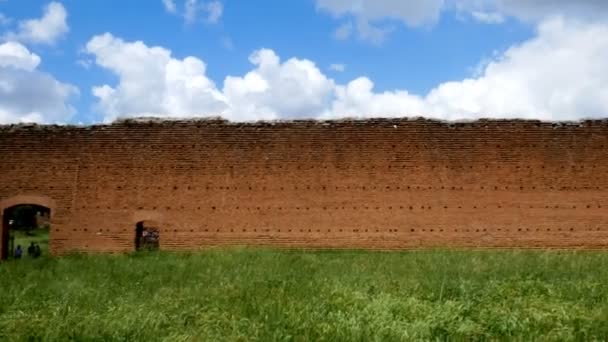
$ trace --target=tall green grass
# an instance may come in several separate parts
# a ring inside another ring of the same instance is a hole
[[[0,340],[63,340],[230,341],[396,341],[405,340],[538,340],[557,341],[580,340],[608,340],[608,252],[468,251],[366,252],[362,251],[313,252],[242,249],[223,249],[190,254],[154,253],[123,256],[76,256],[15,261],[0,264]]]

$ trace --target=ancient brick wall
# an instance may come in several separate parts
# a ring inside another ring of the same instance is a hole
[[[51,250],[57,254],[69,251],[132,251],[136,223],[144,220],[158,223],[162,249],[188,249],[220,245],[267,245],[289,247],[342,248],[483,247],[575,247],[602,248],[608,246],[608,121],[590,121],[573,124],[558,124],[529,121],[482,121],[453,124],[422,120],[389,120],[231,124],[223,121],[123,121],[111,125],[87,127],[9,126],[0,127],[0,209],[23,202],[23,196],[51,207]]]

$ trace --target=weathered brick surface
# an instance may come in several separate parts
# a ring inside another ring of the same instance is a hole
[[[28,201],[52,207],[51,250],[58,254],[73,250],[96,251],[132,251],[136,221],[154,221],[161,230],[161,249],[191,249],[203,246],[252,244],[291,247],[356,248],[468,247],[572,247],[603,248],[608,246],[608,121],[590,121],[573,124],[556,124],[531,121],[483,121],[453,124],[421,120],[386,120],[233,124],[222,121],[123,122],[94,127],[0,126],[0,209],[23,201],[20,196],[30,196]]]

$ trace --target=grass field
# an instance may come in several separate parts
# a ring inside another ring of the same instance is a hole
[[[14,261],[0,264],[0,340],[84,340],[249,341],[381,341],[404,340],[585,340],[608,340],[608,252],[474,251],[420,251],[387,253],[355,251],[317,252],[230,249],[206,251],[194,254],[148,253],[120,256],[76,256]]]

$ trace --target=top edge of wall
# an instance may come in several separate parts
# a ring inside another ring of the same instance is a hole
[[[499,126],[552,127],[552,128],[563,127],[576,128],[574,127],[608,126],[608,119],[588,119],[576,121],[548,121],[524,119],[504,119],[484,118],[473,120],[456,120],[452,121],[415,117],[391,118],[347,118],[327,120],[304,119],[284,120],[265,120],[241,122],[230,121],[219,117],[195,118],[180,118],[174,119],[168,118],[141,117],[135,118],[120,119],[110,123],[83,125],[38,124],[34,123],[0,124],[0,131],[31,130],[56,130],[60,131],[68,129],[89,129],[94,130],[112,127],[137,127],[164,126],[168,127],[177,126],[218,126],[241,127],[282,127],[335,126],[352,125],[359,126],[363,125],[379,127],[392,127],[396,128],[400,125],[422,124],[440,126],[448,128],[465,128]]]

